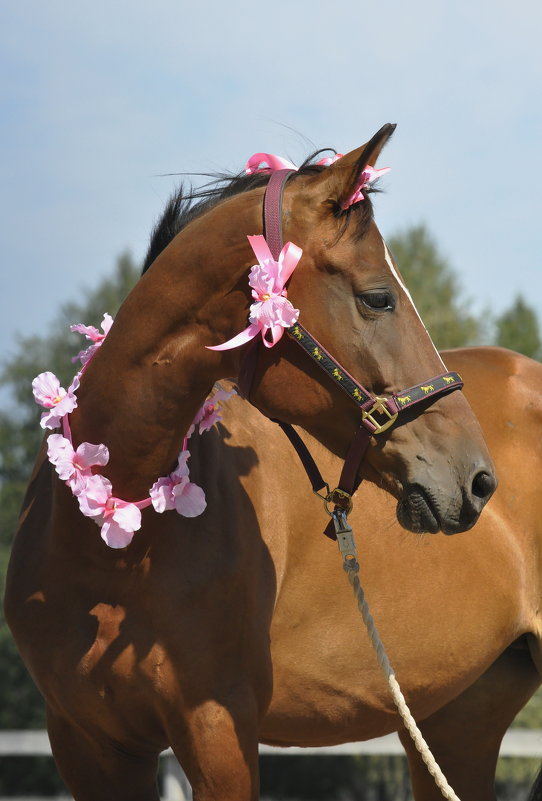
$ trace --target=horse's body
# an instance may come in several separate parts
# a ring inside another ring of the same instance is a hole
[[[57,479],[42,449],[27,494],[8,576],[5,611],[23,656],[47,702],[49,731],[57,764],[77,801],[151,801],[157,798],[155,776],[158,753],[170,744],[188,775],[197,801],[247,801],[258,797],[257,742],[315,745],[374,737],[397,728],[398,721],[359,617],[334,544],[320,534],[327,519],[295,455],[278,427],[237,397],[226,410],[222,428],[191,441],[191,473],[206,488],[208,507],[203,517],[191,520],[146,509],[143,526],[127,549],[112,552],[101,542],[94,523],[81,515],[68,488]],[[498,746],[504,729],[539,684],[541,498],[539,494],[542,366],[506,351],[472,350],[449,353],[448,366],[460,371],[499,470],[500,489],[472,531],[451,537],[411,534],[398,525],[389,491],[401,499],[402,521],[418,532],[436,525],[453,533],[472,527],[491,491],[486,489],[492,471],[480,433],[460,392],[443,398],[370,449],[363,470],[376,483],[362,483],[351,518],[358,539],[364,588],[399,681],[449,779],[463,800],[489,801]],[[107,473],[122,497],[138,497],[167,464],[214,379],[238,373],[239,361],[200,350],[197,342],[222,341],[241,327],[227,320],[238,301],[237,277],[226,294],[219,284],[213,317],[205,316],[207,298],[188,275],[183,291],[192,299],[189,308],[175,293],[170,267],[185,257],[207,268],[182,234],[142,280],[84,376],[71,426],[78,441],[107,441],[113,454]],[[282,359],[270,351],[259,359],[251,399],[270,415],[278,411],[317,436],[310,444],[327,480],[337,480],[341,462],[324,444],[343,457],[353,425],[351,409],[285,342]],[[439,798],[406,742],[418,801]],[[437,373],[438,356],[420,345],[415,355],[416,380]],[[309,315],[319,308],[304,284],[292,282],[292,293]],[[364,240],[363,270],[383,255],[374,232]],[[379,370],[404,369],[383,358],[367,367],[375,387],[385,384]],[[256,231],[261,194],[255,191],[244,227]],[[170,307],[174,308],[186,333],[171,335]],[[229,233],[235,263],[248,257]],[[143,313],[142,303],[161,310],[155,321]],[[323,236],[305,250],[315,261]],[[326,276],[339,271],[339,261],[325,265]],[[197,235],[207,215],[189,226]],[[403,375],[397,375],[393,386],[408,385]],[[211,240],[205,247],[219,254],[219,244]],[[287,199],[286,218],[297,210]]]

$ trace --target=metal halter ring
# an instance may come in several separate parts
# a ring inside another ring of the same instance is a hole
[[[375,429],[370,432],[375,435],[382,433],[391,427],[395,422],[398,416],[398,413],[391,413],[387,406],[388,398],[376,396],[373,404],[371,408],[367,410],[362,410],[362,423],[367,419],[374,428]],[[373,415],[376,413],[382,415],[387,419],[381,424]]]
[[[333,517],[334,509],[333,511],[328,507],[331,504],[343,511],[346,516],[351,512],[353,505],[351,494],[337,487],[333,490],[329,490],[329,485],[325,485],[327,492],[325,495],[313,489],[314,494],[323,501],[325,510],[330,517]]]

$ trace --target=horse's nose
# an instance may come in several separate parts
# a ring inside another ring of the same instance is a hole
[[[497,486],[497,480],[495,474],[484,469],[477,472],[474,476],[471,486],[471,501],[478,514],[490,498],[494,492]]]
[[[452,534],[470,529],[477,521],[482,510],[493,494],[497,486],[497,480],[490,466],[475,470],[471,483],[467,483],[462,493],[462,503],[458,518],[450,520],[443,518],[442,525],[443,533]]]

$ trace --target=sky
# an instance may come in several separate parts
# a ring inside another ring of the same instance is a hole
[[[0,363],[16,351],[17,335],[45,334],[61,303],[77,299],[112,271],[117,255],[129,248],[136,259],[144,257],[150,231],[179,180],[162,174],[178,172],[241,171],[248,157],[258,151],[277,153],[300,163],[313,148],[331,146],[344,153],[364,143],[387,121],[398,126],[378,165],[393,168],[383,181],[384,193],[375,199],[375,218],[385,236],[425,222],[443,255],[456,272],[473,311],[503,312],[521,292],[542,319],[542,283],[540,206],[542,119],[541,58],[542,4],[533,0],[441,0],[324,3],[319,0],[276,0],[272,2],[149,0],[3,0],[0,9],[0,222],[2,289],[0,296]]]

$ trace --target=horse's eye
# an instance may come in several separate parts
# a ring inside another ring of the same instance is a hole
[[[395,302],[393,297],[390,292],[384,291],[374,291],[370,292],[366,292],[357,296],[363,305],[372,310],[381,311],[393,311],[395,307]]]

